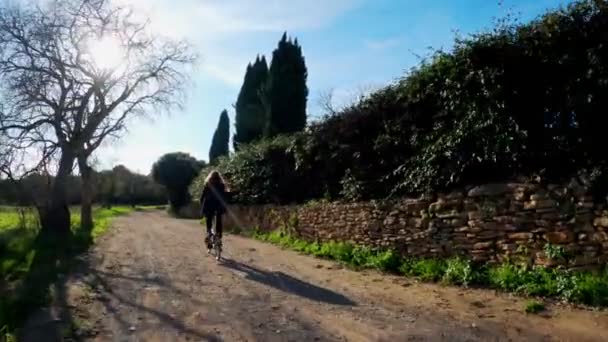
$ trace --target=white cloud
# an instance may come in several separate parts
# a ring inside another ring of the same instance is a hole
[[[236,1],[214,0],[202,1],[198,7],[199,17],[205,20],[214,30],[222,32],[265,31],[271,31],[317,29],[329,24],[336,16],[354,7],[360,1],[356,0],[292,0],[288,1],[280,0],[242,0]]]
[[[151,170],[153,163],[161,156],[167,153],[178,151],[190,153],[194,152],[192,146],[166,141],[138,141],[137,137],[129,136],[125,136],[123,141],[109,146],[107,145],[100,148],[94,155],[101,163],[97,166],[101,169],[109,169],[119,165],[124,165],[133,171],[144,174],[148,174]]]
[[[216,63],[202,64],[202,69],[204,73],[216,79],[220,80],[229,85],[233,87],[239,87],[243,81],[244,69],[243,65],[246,65],[243,63],[239,63],[238,67],[234,66],[230,66],[225,63],[221,62]]]
[[[259,52],[243,47],[236,48],[235,43],[239,41],[246,42],[255,34],[289,31],[315,30],[325,27],[341,14],[362,4],[365,0],[293,0],[287,1],[279,0],[119,0],[113,0],[118,3],[130,5],[150,20],[150,28],[155,32],[176,38],[188,38],[200,52],[202,58],[200,71],[205,75],[223,82],[233,87],[238,87],[241,83],[245,65]]]
[[[213,40],[213,34],[226,34],[248,32],[272,32],[288,30],[302,30],[319,29],[331,23],[333,19],[347,11],[360,5],[364,0],[292,0],[288,1],[280,0],[190,0],[113,0],[117,3],[130,5],[138,11],[144,13],[151,18],[151,25],[156,31],[171,35],[205,37]]]
[[[402,39],[399,37],[392,37],[390,38],[381,39],[373,40],[366,40],[365,39],[364,44],[368,49],[376,51],[386,50],[387,49],[396,47],[402,44]]]

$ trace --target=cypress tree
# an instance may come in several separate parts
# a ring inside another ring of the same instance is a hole
[[[266,84],[268,73],[268,66],[264,56],[260,57],[258,56],[253,65],[249,64],[246,70],[244,81],[238,96],[235,108],[236,109],[235,124],[236,132],[234,138],[234,147],[238,150],[238,145],[252,142],[262,137],[266,123],[266,117],[262,95],[262,89]]]
[[[306,84],[307,78],[307,70],[301,47],[296,40],[292,42],[285,32],[278,44],[278,47],[274,50],[268,78],[268,82],[266,90],[267,112],[267,119],[265,133],[268,136],[273,136],[284,133],[288,134],[300,131],[304,129],[306,124],[306,108],[308,93],[308,89]]]
[[[219,157],[223,156],[227,156],[229,152],[229,148],[230,126],[228,114],[226,110],[223,110],[220,116],[219,122],[212,139],[212,141],[209,153],[209,159],[210,163],[214,163]]]

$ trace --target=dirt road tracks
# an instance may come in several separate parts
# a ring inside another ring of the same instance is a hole
[[[470,290],[422,284],[401,277],[346,270],[334,263],[311,258],[242,237],[226,236],[224,240],[226,260],[219,264],[203,250],[203,229],[197,222],[173,219],[161,212],[144,212],[117,219],[114,227],[83,260],[81,267],[56,286],[54,307],[39,311],[27,324],[25,341],[81,340],[102,341],[578,341],[608,341],[608,314],[553,306],[543,315],[526,315],[523,311],[525,300],[482,290]]]

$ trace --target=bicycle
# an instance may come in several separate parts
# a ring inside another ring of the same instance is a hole
[[[212,248],[210,250],[208,247],[208,254],[211,254],[212,249],[213,250],[216,260],[219,261],[221,260],[222,247],[222,243],[221,238],[217,237],[216,233],[215,235],[215,230],[211,230],[213,231],[209,237]]]

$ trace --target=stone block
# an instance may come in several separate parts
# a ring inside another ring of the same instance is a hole
[[[608,227],[608,217],[602,216],[603,217],[599,217],[595,218],[593,222],[594,226],[599,227]]]
[[[540,201],[544,200],[549,199],[547,193],[544,191],[540,191],[536,193],[530,195],[530,200],[533,201]]]
[[[477,186],[473,188],[468,191],[468,197],[490,197],[503,195],[512,191],[512,189],[506,184],[487,184],[485,185]]]
[[[469,220],[482,220],[487,218],[488,216],[488,215],[481,211],[470,211],[472,212],[468,212],[467,215]]]
[[[524,210],[534,210],[551,209],[556,207],[556,203],[554,200],[550,199],[545,199],[541,200],[533,200],[524,203]]]
[[[477,234],[476,233],[476,238],[479,240],[489,240],[504,236],[504,235],[496,231],[484,231]]]
[[[518,231],[519,229],[519,227],[517,225],[513,224],[499,224],[497,225],[496,226],[496,230],[501,231],[507,232],[511,232]]]
[[[524,232],[517,232],[519,233],[514,233],[508,234],[508,238],[511,240],[516,240],[521,241],[526,240],[530,240],[533,238],[533,234],[532,233]]]
[[[572,232],[568,231],[558,231],[554,232],[548,232],[544,234],[544,239],[553,244],[565,244],[570,243],[574,241],[574,235]]]
[[[445,219],[462,218],[465,214],[460,212],[456,210],[452,210],[448,211],[435,214],[438,218]]]

